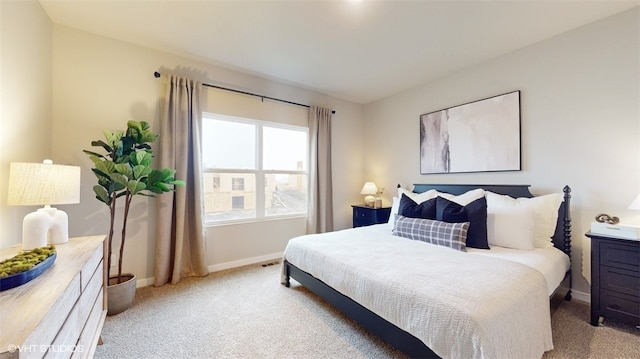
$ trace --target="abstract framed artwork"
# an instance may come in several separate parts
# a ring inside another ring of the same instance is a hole
[[[520,91],[512,92],[425,114],[420,116],[420,174],[479,172],[508,171],[521,171],[521,146]]]

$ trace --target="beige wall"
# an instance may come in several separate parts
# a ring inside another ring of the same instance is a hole
[[[640,191],[640,119],[639,102],[640,65],[639,12],[635,9],[583,27],[386,99],[365,106],[366,139],[377,145],[368,147],[365,157],[365,178],[388,188],[400,183],[409,189],[413,183],[474,183],[531,184],[534,195],[560,191],[566,183],[572,187],[572,211],[574,288],[580,292],[589,293],[589,285],[581,275],[582,248],[588,245],[584,235],[596,214],[604,212],[619,215],[624,221],[640,223],[638,214],[626,209]],[[522,171],[516,172],[433,175],[420,175],[419,160],[419,115],[429,112],[508,92],[521,89],[522,155]],[[388,201],[393,193],[387,190],[385,196]]]
[[[51,158],[55,163],[65,164],[62,159],[54,156],[51,149],[51,111],[52,107],[51,58],[51,25],[49,19],[37,2],[0,1],[0,170],[0,249],[21,242],[22,217],[38,208],[30,206],[20,207],[6,205],[9,162],[40,162],[46,158]]]
[[[335,205],[337,209],[346,208],[358,196],[353,189],[358,187],[362,181],[360,165],[362,157],[359,140],[349,141],[360,136],[362,125],[362,106],[342,101],[311,91],[210,65],[170,54],[117,41],[60,26],[53,26],[53,151],[59,158],[82,166],[82,204],[69,207],[71,235],[99,234],[107,231],[107,208],[93,198],[94,177],[90,171],[91,163],[80,150],[89,148],[91,140],[101,138],[103,129],[121,129],[129,119],[146,120],[156,129],[159,117],[159,99],[163,92],[162,80],[153,78],[153,72],[174,70],[207,83],[213,83],[301,103],[330,107],[336,110],[333,132],[336,144],[349,140],[348,152],[356,154],[352,157],[336,156],[336,168],[358,168],[358,177],[346,171],[335,171],[334,182],[346,185],[338,187],[335,196]],[[299,219],[286,222],[255,223],[248,226],[218,226],[207,230],[207,244],[208,262],[212,268],[222,268],[252,261],[279,257],[288,239],[304,233],[304,221]],[[154,239],[154,201],[137,197],[134,203],[129,226],[127,250],[125,254],[125,269],[134,272],[142,279],[153,277]],[[336,216],[337,227],[342,228],[350,226],[350,217],[338,209]]]

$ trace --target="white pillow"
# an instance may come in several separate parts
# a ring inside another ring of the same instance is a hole
[[[518,206],[512,209],[500,208],[492,208],[491,212],[487,208],[487,230],[488,242],[490,246],[498,246],[523,250],[534,250],[534,226],[533,213],[525,206]]]
[[[439,192],[433,189],[426,191],[422,193],[415,193],[402,188],[398,188],[398,198],[400,199],[403,193],[404,194],[418,204],[420,204],[430,199],[438,197]]]
[[[399,201],[403,194],[404,194],[418,204],[422,204],[421,203],[438,196],[439,192],[435,190],[429,190],[422,193],[415,193],[402,188],[397,189],[398,194],[397,197],[393,197],[392,207],[389,219],[387,223],[390,229],[393,230],[395,225],[395,217],[398,212],[399,208]]]
[[[394,229],[395,221],[395,216],[398,212],[399,208],[399,203],[400,199],[398,197],[394,196],[392,199],[392,204],[391,211],[387,225],[389,227],[389,231]]]
[[[558,209],[563,200],[563,195],[558,193],[528,198],[519,198],[515,199],[509,196],[496,194],[488,191],[486,193],[488,214],[497,211],[514,210],[520,207],[527,209],[532,213],[534,225],[533,230],[534,246],[540,248],[552,247],[551,238],[555,232],[558,216]]]
[[[475,189],[466,192],[460,195],[456,196],[446,193],[438,192],[438,196],[439,196],[456,203],[462,206],[465,206],[470,203],[476,200],[485,196],[485,191],[482,189]]]

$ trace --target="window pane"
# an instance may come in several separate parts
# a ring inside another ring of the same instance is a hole
[[[203,167],[206,169],[218,168],[233,169],[256,169],[256,125],[250,124],[218,120],[207,117],[203,117],[203,122],[202,134],[203,144],[202,148],[203,156]]]
[[[307,203],[306,199],[307,187],[307,176],[303,174],[267,174],[265,177],[265,215],[268,216],[303,214],[307,214]]]
[[[302,171],[306,170],[307,146],[307,133],[304,131],[265,126],[263,129],[263,169],[268,170],[287,170]]]
[[[244,191],[244,178],[240,177],[233,177],[232,180],[232,190],[235,191]]]
[[[255,174],[251,173],[204,173],[204,195],[205,221],[220,221],[255,218],[256,217]]]

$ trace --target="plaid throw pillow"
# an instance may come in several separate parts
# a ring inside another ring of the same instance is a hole
[[[392,233],[398,236],[414,240],[418,240],[462,251],[466,251],[466,239],[469,226],[469,222],[455,223],[450,223],[434,220],[418,218],[411,218],[400,215],[396,215],[395,220],[395,227]]]

